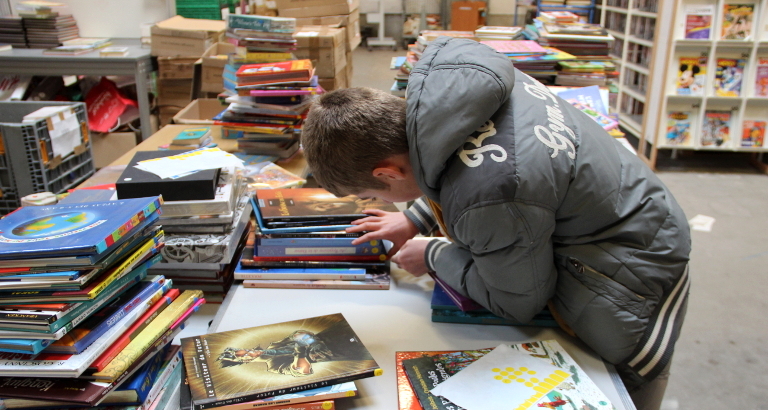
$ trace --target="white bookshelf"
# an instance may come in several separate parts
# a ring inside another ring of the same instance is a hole
[[[646,113],[645,130],[638,154],[654,166],[659,149],[676,150],[702,150],[763,153],[767,147],[743,147],[741,143],[744,120],[768,120],[768,98],[756,95],[756,71],[759,58],[768,58],[768,32],[765,25],[768,20],[768,0],[727,1],[723,0],[664,0],[669,2],[673,21],[666,40],[657,42],[658,53],[664,62],[658,71],[653,71],[658,80],[655,86],[659,89],[658,95],[646,95],[646,106],[654,109]],[[742,40],[731,40],[721,39],[725,4],[754,4],[751,28],[751,36]],[[678,95],[678,81],[681,57],[706,57],[706,73],[702,95]],[[745,59],[739,96],[717,96],[715,86],[718,59]],[[686,13],[692,6],[705,6],[714,7],[711,33],[708,39],[685,39]],[[724,111],[730,113],[729,139],[720,144],[705,144],[705,116],[708,111]],[[689,112],[691,138],[688,144],[679,145],[666,139],[669,112]]]

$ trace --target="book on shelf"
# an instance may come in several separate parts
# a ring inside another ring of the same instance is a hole
[[[744,147],[763,147],[764,145],[766,125],[766,121],[760,120],[743,120],[741,146]]]
[[[744,73],[744,68],[747,60],[738,58],[718,58],[715,76],[715,96],[740,97]]]
[[[696,57],[682,56],[680,59],[680,63],[678,71],[676,90],[676,95],[684,95],[703,96],[705,88],[706,78],[707,56]]]
[[[722,29],[720,39],[725,40],[747,40],[751,39],[753,30],[752,26],[756,4],[740,3],[726,3],[723,5],[722,24]]]
[[[199,410],[263,399],[287,391],[302,391],[379,375],[382,370],[341,313],[243,329],[214,333],[181,339],[193,410]]]
[[[685,17],[684,38],[688,39],[707,40],[711,39],[713,17],[714,17],[715,6],[711,4],[710,5],[694,4],[685,5]]]
[[[730,133],[731,123],[731,112],[720,110],[707,110],[704,115],[700,143],[702,147],[724,147],[728,145],[731,139]]]
[[[768,97],[768,58],[763,57],[759,58],[756,66],[755,75],[755,88],[754,95],[757,97]]]
[[[243,286],[247,288],[268,288],[291,289],[347,289],[370,290],[386,290],[390,288],[390,283],[391,279],[389,273],[366,273],[365,278],[361,280],[317,279],[300,280],[282,279],[260,279],[256,280],[250,279],[243,280]]]
[[[692,113],[688,111],[672,111],[668,113],[667,120],[667,129],[664,141],[665,145],[674,146],[693,146],[693,139],[691,135],[691,123]]]

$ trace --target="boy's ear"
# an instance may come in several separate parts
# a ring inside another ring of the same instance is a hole
[[[391,164],[384,165],[382,164],[374,169],[371,174],[376,178],[387,180],[403,180],[405,177],[405,175],[399,167],[395,165]]]

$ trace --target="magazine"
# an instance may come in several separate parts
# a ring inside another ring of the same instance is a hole
[[[715,76],[715,95],[727,97],[739,97],[741,93],[741,88],[746,60],[742,59],[728,58],[718,58]]]
[[[707,57],[680,57],[680,64],[678,74],[676,91],[677,95],[684,95],[703,96],[706,79],[706,73]]]
[[[752,120],[745,120],[743,123],[741,145],[743,147],[763,147],[764,137],[765,139],[766,121]]]
[[[722,20],[722,26],[721,39],[726,40],[747,40],[751,38],[752,32],[752,23],[755,6],[755,4],[724,4]]]
[[[665,143],[666,145],[675,146],[692,146],[691,129],[691,113],[684,111],[673,111],[668,113],[666,138]]]
[[[701,145],[704,147],[726,147],[730,139],[731,111],[724,111],[708,110],[705,113],[701,135]]]
[[[768,97],[768,58],[759,58],[758,62],[756,66],[755,77],[755,84],[754,95],[757,97]]]
[[[692,39],[707,40],[711,38],[712,23],[715,6],[713,5],[706,5],[692,4],[685,7],[685,26],[684,39]]]

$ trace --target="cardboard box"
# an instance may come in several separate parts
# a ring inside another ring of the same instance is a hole
[[[349,14],[353,11],[358,9],[360,4],[360,0],[275,0],[280,17],[307,17],[328,16]]]
[[[161,106],[159,109],[159,119],[160,129],[166,125],[171,124],[174,116],[181,110],[179,107],[169,106]]]
[[[360,44],[362,40],[359,20],[360,16],[359,10],[355,10],[347,15],[322,16],[318,17],[305,17],[296,19],[296,23],[298,27],[305,26],[321,26],[342,27],[346,27],[347,41],[347,50],[352,51]]]
[[[201,80],[200,91],[205,92],[221,92],[223,89],[223,81],[222,74],[225,66],[228,60],[228,54],[237,52],[237,47],[233,44],[221,42],[217,42],[208,49],[198,61],[201,71]]]
[[[345,70],[348,84],[347,85],[348,87],[352,87],[353,69],[353,54],[350,50],[346,55],[346,65]]]
[[[226,28],[226,22],[218,20],[188,19],[178,15],[151,26],[151,56],[200,56],[214,43],[223,39]]]
[[[222,105],[218,99],[214,98],[201,98],[193,101],[173,116],[173,123],[178,124],[205,125],[214,125],[213,117],[225,109],[228,105]]]
[[[136,132],[95,133],[91,133],[91,141],[94,164],[96,168],[101,168],[107,166],[130,150],[136,146]]]
[[[158,62],[158,79],[189,79],[193,78],[195,62],[200,58],[196,57],[178,57],[162,56],[157,58]]]
[[[176,112],[189,104],[192,100],[192,91],[193,79],[165,79],[157,81],[158,95],[158,104],[161,106],[172,106],[177,108]]]
[[[346,28],[342,27],[338,28],[327,26],[303,26],[293,35],[297,40],[297,48],[294,53],[298,59],[308,59],[312,60],[318,77],[324,77],[329,78],[333,77],[346,66],[346,59],[345,55],[346,47]]]
[[[336,89],[345,88],[349,87],[349,80],[347,77],[346,70],[341,70],[343,71],[338,72],[335,77],[331,78],[319,78],[318,80],[320,85],[327,91],[331,91]]]

